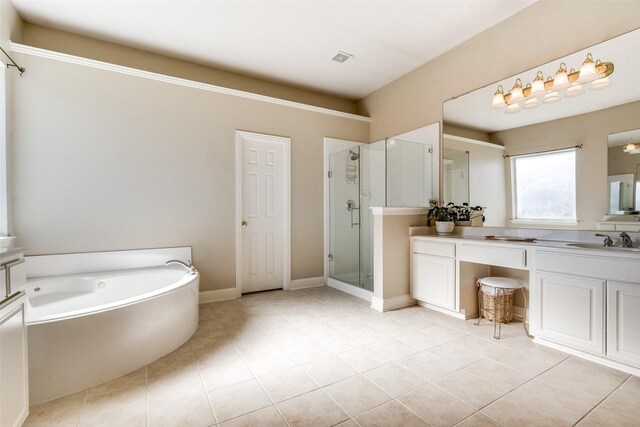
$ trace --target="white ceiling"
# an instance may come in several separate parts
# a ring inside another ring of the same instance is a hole
[[[640,87],[637,83],[638,70],[640,70],[640,56],[637,51],[640,44],[640,30],[636,30],[524,72],[446,102],[444,106],[444,117],[445,121],[466,127],[481,130],[489,133],[563,118],[608,108],[640,100]],[[610,76],[611,86],[598,90],[586,90],[584,94],[573,98],[563,98],[558,102],[550,104],[542,104],[535,109],[523,110],[514,114],[505,114],[503,109],[494,109],[490,108],[494,92],[498,85],[502,85],[505,92],[511,89],[517,76],[526,84],[532,82],[538,70],[542,71],[545,77],[554,75],[561,62],[565,62],[568,68],[579,69],[588,52],[592,52],[594,59],[614,63],[614,72]]]
[[[228,70],[354,99],[363,97],[532,4],[536,0],[318,1],[217,1],[211,0],[189,1],[167,0],[162,1],[108,0],[12,0],[23,19],[29,22]],[[342,65],[330,59],[340,50],[355,56]]]
[[[640,143],[640,129],[633,130],[611,134],[608,137],[608,147],[612,147],[621,146],[625,145],[632,141],[636,143]]]

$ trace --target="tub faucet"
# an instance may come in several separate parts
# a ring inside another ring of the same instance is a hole
[[[605,237],[604,244],[605,247],[612,247],[613,245],[613,241],[610,236],[600,233],[596,233],[595,236],[600,237]]]
[[[197,272],[193,265],[192,266],[191,260],[187,260],[187,263],[183,262],[179,260],[170,260],[166,261],[165,265],[176,264],[182,265],[184,267],[188,270],[189,274],[193,275],[197,274]]]
[[[633,246],[633,242],[629,235],[625,232],[620,233],[620,235],[622,239],[622,246],[626,248],[630,248]]]

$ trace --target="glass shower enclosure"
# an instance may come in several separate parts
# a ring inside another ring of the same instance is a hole
[[[427,207],[432,194],[432,150],[430,145],[414,142],[395,139],[386,139],[371,144],[358,146],[329,155],[329,232],[328,277],[367,291],[373,291],[374,275],[373,250],[373,216],[370,208],[391,206],[402,207]]]

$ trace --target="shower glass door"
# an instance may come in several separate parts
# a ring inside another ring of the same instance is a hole
[[[329,190],[329,227],[330,231],[329,240],[329,276],[340,281],[361,287],[360,254],[360,220],[361,216],[360,207],[360,185],[361,175],[359,146],[330,155],[329,160],[330,179]]]

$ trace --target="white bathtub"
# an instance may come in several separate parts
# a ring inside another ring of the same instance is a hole
[[[29,304],[27,312],[30,397],[30,404],[37,404],[99,384],[136,370],[172,351],[188,340],[198,327],[199,275],[191,275],[181,266],[168,266],[28,279],[27,290]]]

